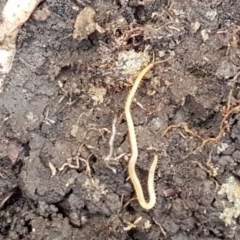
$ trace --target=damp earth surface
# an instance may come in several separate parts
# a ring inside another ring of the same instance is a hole
[[[143,240],[148,239],[195,240],[240,239],[240,181],[240,97],[239,93],[240,81],[239,73],[240,59],[240,2],[223,0],[204,1],[130,0],[78,0],[58,1],[47,0],[42,2],[21,29],[17,39],[17,49],[12,68],[4,84],[4,90],[0,97],[0,239],[74,239]],[[131,87],[142,68],[153,61],[167,60],[156,65],[143,79],[135,96],[132,109],[139,150],[136,171],[148,200],[147,175],[155,153],[159,159],[155,175],[155,188],[157,199],[154,209],[146,210],[140,207],[128,174],[127,168],[131,153],[127,124],[124,112],[124,106]]]

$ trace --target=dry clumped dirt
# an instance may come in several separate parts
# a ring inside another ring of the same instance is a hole
[[[181,1],[171,0],[83,1],[79,0],[59,1],[46,0],[42,2],[21,30],[17,40],[17,50],[14,62],[5,84],[4,91],[0,97],[0,157],[0,239],[133,239],[137,240],[148,239],[194,240],[240,239],[240,182],[240,97],[239,93],[240,79],[239,75],[240,57],[240,5],[239,1]],[[157,65],[145,77],[139,88],[132,109],[139,148],[139,157],[137,163],[137,172],[143,184],[145,195],[148,171],[154,154],[158,154],[159,158],[155,179],[157,202],[154,208],[148,211],[141,208],[135,198],[135,192],[128,178],[127,166],[130,155],[130,149],[126,119],[124,115],[124,105],[129,91],[139,69],[151,60],[153,55],[156,60],[170,58],[167,62]],[[116,127],[112,154],[110,140]]]

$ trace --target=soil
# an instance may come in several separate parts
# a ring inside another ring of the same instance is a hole
[[[17,50],[12,69],[6,80],[0,103],[0,157],[0,239],[112,239],[153,239],[189,240],[202,239],[240,239],[240,184],[240,130],[239,95],[240,79],[239,75],[240,57],[240,2],[236,0],[191,1],[143,0],[76,0],[60,1],[47,0],[42,2],[28,21],[23,25],[17,40]],[[169,58],[166,62],[156,65],[144,78],[136,94],[132,109],[139,150],[136,170],[144,189],[145,197],[148,198],[146,185],[148,173],[154,153],[159,157],[155,178],[157,201],[153,209],[146,211],[139,205],[131,182],[128,178],[127,165],[131,154],[124,105],[130,89],[144,61],[136,68],[137,60],[129,63],[130,56],[143,58],[148,59],[163,60]]]

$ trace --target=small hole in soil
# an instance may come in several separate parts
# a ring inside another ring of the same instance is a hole
[[[127,205],[126,207],[126,211],[130,213],[135,213],[135,209],[130,205]]]
[[[25,143],[23,143],[22,146],[25,158],[26,157],[30,156],[29,155],[29,153],[31,149],[29,145],[29,142]]]
[[[91,163],[96,163],[97,162],[97,158],[95,154],[92,154],[92,155],[89,160]]]

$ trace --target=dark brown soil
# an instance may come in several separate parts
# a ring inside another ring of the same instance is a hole
[[[239,75],[240,57],[240,2],[236,0],[191,1],[143,0],[75,0],[61,1],[45,0],[21,29],[17,42],[17,50],[12,69],[6,80],[4,91],[0,98],[0,157],[0,239],[67,239],[118,239],[152,240],[163,239],[179,240],[212,239],[240,239],[240,186],[238,181],[240,177],[240,132],[239,93],[240,79]],[[154,181],[158,202],[152,210],[146,211],[139,206],[131,183],[128,178],[127,165],[131,153],[124,110],[125,101],[136,74],[130,74],[120,66],[119,53],[143,52],[160,60],[170,56],[170,60],[156,66],[144,79],[138,91],[132,109],[137,135],[139,154],[137,172],[145,188],[149,167],[155,153],[160,157]],[[100,28],[85,36],[73,36],[75,20],[80,11],[88,6],[95,11],[94,21]],[[110,148],[113,120],[116,119],[113,155],[107,160]],[[218,135],[221,127],[222,135],[201,147],[203,140]],[[167,126],[176,125],[165,132]]]

